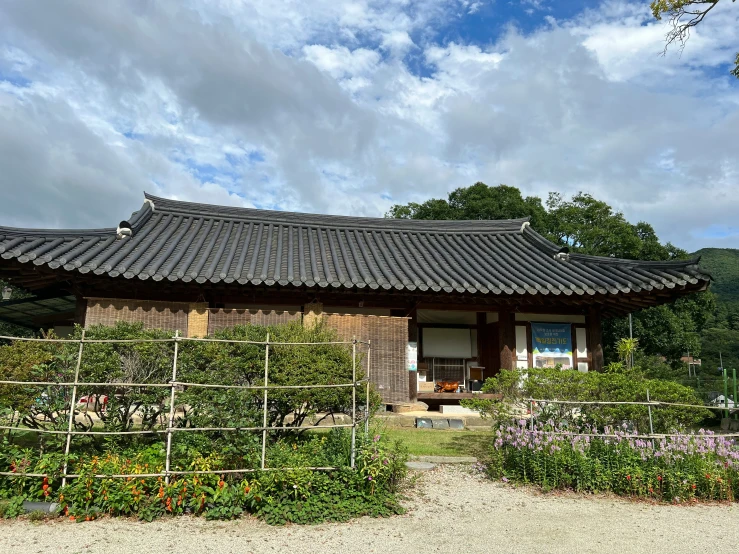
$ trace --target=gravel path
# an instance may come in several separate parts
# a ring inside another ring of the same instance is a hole
[[[411,499],[407,503],[409,514],[388,519],[363,519],[348,523],[305,526],[270,527],[251,518],[232,522],[208,522],[202,519],[185,517],[146,524],[128,520],[104,519],[82,524],[59,521],[35,523],[24,521],[0,521],[0,553],[78,552],[181,552],[196,553],[215,552],[219,554],[248,552],[333,553],[350,554],[427,551],[464,553],[595,552],[682,552],[721,551],[739,543],[739,505],[719,505],[686,507],[648,504],[601,497],[584,497],[572,494],[544,495],[491,482],[471,473],[466,466],[444,466],[422,474]]]

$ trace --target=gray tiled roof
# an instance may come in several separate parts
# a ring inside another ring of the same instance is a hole
[[[235,208],[174,201],[147,195],[145,205],[129,219],[134,237],[117,239],[115,228],[88,230],[47,230],[0,228],[0,256],[20,263],[117,278],[169,281],[308,286],[338,289],[357,288],[458,293],[576,295],[613,294],[668,289],[703,289],[711,278],[697,266],[697,261],[647,262],[574,255],[564,262],[555,258],[558,247],[534,232],[525,220],[475,221],[431,221],[345,217]]]

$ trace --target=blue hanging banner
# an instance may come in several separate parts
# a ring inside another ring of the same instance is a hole
[[[563,369],[571,369],[573,365],[573,356],[572,328],[571,324],[543,323],[531,323],[532,335],[532,346],[534,367],[554,367],[560,364]]]

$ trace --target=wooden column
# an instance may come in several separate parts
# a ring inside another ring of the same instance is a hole
[[[500,362],[500,369],[514,369],[515,349],[515,321],[513,312],[507,310],[498,312],[499,316],[499,340]]]
[[[486,328],[487,322],[487,314],[484,312],[476,312],[477,336],[477,345],[476,343],[478,365],[484,366],[485,341],[487,332]]]
[[[87,299],[78,295],[76,298],[75,312],[74,319],[74,323],[83,327],[84,329],[86,320],[87,308]]]
[[[417,311],[414,306],[407,314],[403,312],[402,316],[406,316],[409,317],[408,322],[408,340],[411,342],[418,342],[418,332]],[[392,309],[391,314],[392,316]]]
[[[601,314],[600,307],[594,306],[589,309],[587,317],[587,347],[591,365],[588,371],[603,371],[604,362]]]

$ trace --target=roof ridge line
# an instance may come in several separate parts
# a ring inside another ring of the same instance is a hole
[[[646,266],[656,268],[663,267],[667,268],[684,267],[692,265],[698,265],[700,257],[683,260],[636,260],[577,253],[569,253],[569,259],[584,262],[596,262],[600,264],[621,265]],[[549,252],[556,253],[561,247],[546,238],[537,232],[531,226],[526,226],[521,228],[524,236],[534,244]],[[702,273],[706,273],[702,268]]]
[[[522,218],[499,220],[427,220],[353,216],[294,212],[199,203],[163,198],[145,193],[146,200],[154,203],[157,211],[164,211],[203,216],[208,215],[216,216],[222,219],[240,219],[250,221],[267,221],[273,224],[280,224],[340,228],[363,228],[384,229],[388,231],[401,230],[423,232],[437,232],[472,231],[485,232],[496,231],[519,233],[527,218]]]

